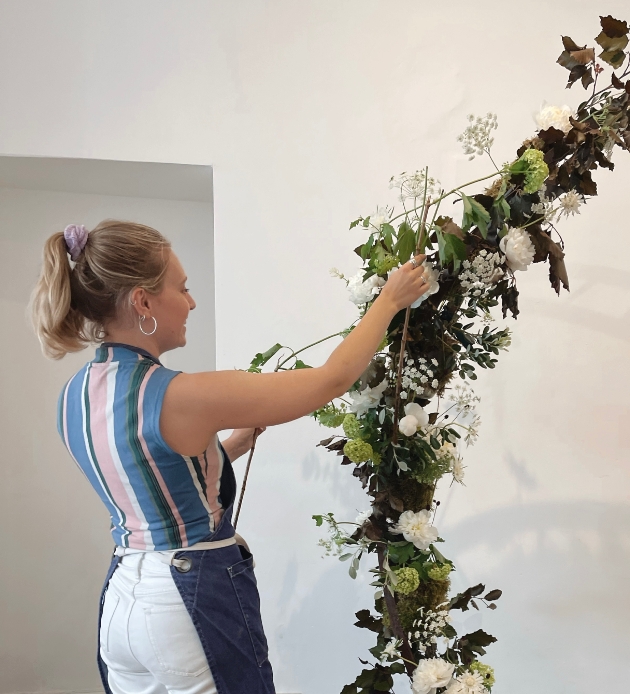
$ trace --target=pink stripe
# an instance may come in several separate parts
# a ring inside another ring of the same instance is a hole
[[[223,514],[223,508],[219,501],[220,481],[222,469],[222,455],[218,446],[218,442],[216,436],[204,454],[206,465],[204,473],[206,483],[207,497],[208,504],[214,520],[214,527],[216,528]],[[208,459],[211,448],[214,448],[214,455],[210,454],[210,462]]]
[[[188,544],[184,522],[172,497],[149,450],[143,435],[143,405],[144,395],[148,381],[153,372],[160,367],[155,363],[148,371],[140,387],[138,403],[138,429],[137,433],[139,441],[145,456],[165,497],[178,524],[178,527],[182,541],[182,546],[187,546]]]
[[[107,428],[108,400],[108,374],[113,355],[113,351],[110,347],[107,361],[102,363],[93,363],[90,374],[88,389],[88,395],[90,406],[90,434],[95,453],[95,457],[115,504],[122,510],[126,518],[125,529],[132,532],[129,536],[130,544],[133,539],[133,547],[137,549],[143,549],[147,547],[143,539],[142,522],[137,516],[132,503],[119,472],[116,467],[111,451]]]

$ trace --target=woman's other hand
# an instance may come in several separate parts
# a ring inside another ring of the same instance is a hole
[[[226,440],[221,442],[231,462],[233,462],[237,459],[251,450],[254,442],[254,436],[258,437],[262,433],[266,430],[266,427],[259,427],[255,428],[248,428],[234,429],[232,433]]]

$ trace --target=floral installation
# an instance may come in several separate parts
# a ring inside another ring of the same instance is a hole
[[[379,207],[374,214],[354,220],[349,228],[365,237],[355,251],[361,260],[361,270],[349,279],[334,267],[330,274],[346,283],[350,298],[363,316],[391,274],[415,253],[426,253],[425,272],[431,290],[394,318],[368,369],[343,397],[312,413],[321,425],[338,430],[319,444],[339,456],[369,495],[371,507],[352,522],[339,522],[332,513],[313,516],[318,526],[326,526],[330,534],[320,542],[326,553],[348,563],[350,577],[356,578],[363,555],[373,555],[374,612],[366,608],[356,613],[356,626],[374,632],[377,641],[356,680],[342,688],[341,694],[374,694],[393,691],[393,675],[407,673],[414,694],[486,694],[496,682],[493,669],[479,660],[496,638],[481,629],[460,636],[450,622],[452,611],[495,607],[502,591],[486,589],[482,583],[450,596],[450,577],[456,565],[437,547],[444,542],[437,530],[439,501],[433,498],[440,478],[464,484],[463,448],[476,442],[481,421],[475,409],[479,401],[471,387],[479,369],[494,369],[499,354],[510,347],[510,330],[493,327],[492,310],[500,305],[503,318],[519,315],[517,277],[533,263],[548,263],[550,284],[557,293],[569,288],[563,242],[556,225],[580,212],[580,207],[599,191],[591,173],[598,168],[614,169],[611,157],[615,148],[630,150],[630,62],[627,22],[601,16],[601,31],[595,40],[602,52],[579,45],[565,35],[558,63],[569,71],[568,88],[579,81],[590,94],[575,108],[543,104],[535,119],[538,129],[520,145],[513,160],[499,167],[491,157],[498,120],[495,114],[468,117],[468,125],[458,139],[469,158],[488,157],[494,169],[490,174],[447,190],[426,169],[390,178],[402,209]],[[326,339],[349,334],[354,326],[279,358],[275,371],[308,367],[297,355]],[[249,371],[257,372],[286,347],[278,344],[253,359]],[[446,200],[459,203],[459,219],[439,213]],[[463,190],[487,180],[487,189],[470,195]],[[613,69],[608,85],[601,87],[605,65]]]

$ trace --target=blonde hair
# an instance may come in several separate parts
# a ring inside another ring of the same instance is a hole
[[[54,234],[45,242],[41,275],[32,294],[30,308],[33,325],[41,344],[43,353],[49,358],[60,359],[68,353],[82,350],[90,344],[102,341],[106,323],[115,317],[133,288],[140,287],[153,294],[161,290],[169,258],[170,243],[161,233],[150,227],[135,223],[116,220],[105,220],[90,232],[85,246],[72,268],[63,231]]]

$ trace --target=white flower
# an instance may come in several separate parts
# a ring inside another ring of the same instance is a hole
[[[405,415],[399,422],[399,431],[406,436],[412,436],[417,432],[418,428],[427,426],[429,422],[429,417],[425,410],[421,406],[416,403],[409,403],[404,407]]]
[[[410,415],[402,418],[399,422],[399,430],[403,435],[408,436],[413,436],[417,432],[418,426],[418,422],[415,417]]]
[[[567,133],[572,127],[568,117],[575,115],[570,107],[566,105],[561,107],[549,105],[544,104],[538,113],[535,117],[536,122],[540,130],[547,130],[550,126]]]
[[[508,232],[500,241],[500,248],[506,256],[508,266],[513,270],[527,270],[527,266],[532,263],[535,253],[535,249],[528,232],[519,228],[510,228]]]
[[[440,182],[436,179],[432,177],[426,177],[426,171],[420,170],[413,173],[404,172],[397,177],[391,176],[389,188],[400,188],[400,199],[403,203],[406,199],[413,199],[424,198],[426,187],[426,193],[427,197],[434,198],[438,195],[441,188]]]
[[[451,472],[455,481],[463,485],[463,480],[465,475],[464,471],[465,467],[463,464],[462,459],[458,456],[454,456],[452,460],[451,467]]]
[[[373,275],[363,282],[363,271],[361,271],[348,280],[348,288],[350,295],[350,300],[357,305],[362,305],[370,301],[380,292],[382,287],[386,280],[376,275]]]
[[[352,400],[352,404],[349,407],[350,412],[354,412],[359,418],[370,409],[376,407],[379,403],[382,397],[384,391],[389,384],[386,378],[381,383],[373,388],[367,387],[361,391],[355,391],[349,394]]]
[[[372,511],[361,511],[357,516],[355,520],[355,524],[362,526],[365,522],[371,515]]]
[[[381,655],[381,662],[384,662],[388,659],[393,658],[391,659],[399,658],[401,654],[398,649],[401,642],[393,638],[389,642],[384,648]]]
[[[418,423],[418,427],[424,427],[428,425],[429,421],[429,416],[426,412],[421,406],[416,403],[410,403],[405,406],[404,410],[406,415],[411,415],[416,419]]]
[[[395,534],[402,534],[405,540],[412,543],[419,549],[424,550],[428,549],[431,543],[436,541],[438,537],[438,531],[430,522],[430,512],[426,510],[422,510],[416,513],[412,511],[406,511],[402,513],[396,525],[389,530]]]
[[[333,277],[337,278],[344,279],[344,274],[339,271],[336,267],[334,267],[329,270],[329,274]]]
[[[413,303],[411,304],[411,308],[417,308],[425,299],[439,291],[440,286],[438,280],[439,273],[435,269],[432,264],[425,260],[422,264],[424,268],[424,279],[429,285],[429,289]]]
[[[472,672],[467,670],[457,677],[453,679],[450,685],[446,691],[446,694],[487,694],[487,689],[484,684],[482,675],[477,672]]]
[[[496,114],[488,112],[485,118],[479,117],[475,118],[473,114],[468,115],[468,120],[470,124],[465,130],[456,140],[462,144],[465,154],[470,155],[469,160],[481,155],[485,152],[489,152],[494,142],[494,138],[491,137],[491,131],[498,128],[497,118]]]
[[[580,196],[573,190],[566,193],[560,202],[560,214],[563,214],[568,217],[570,215],[580,214],[579,209],[581,202]]]
[[[440,658],[421,659],[418,666],[414,672],[412,684],[413,694],[434,694],[437,688],[444,687],[448,685],[451,680],[455,665]]]
[[[376,228],[376,230],[380,231],[383,224],[390,222],[390,211],[385,207],[377,207],[376,212],[370,216],[370,225]]]

